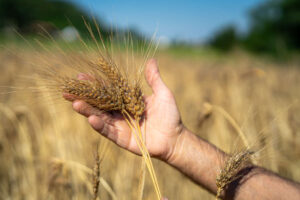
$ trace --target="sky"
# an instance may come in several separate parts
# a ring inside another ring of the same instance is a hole
[[[249,11],[253,8],[267,0],[180,0],[167,1],[163,0],[79,0],[68,0],[75,3],[94,16],[97,16],[110,26],[121,28],[134,28],[147,36],[151,36],[156,32],[156,37],[166,41],[175,40],[183,40],[193,42],[202,42],[210,38],[214,33],[227,25],[234,24],[241,32],[245,32],[250,23],[249,18]]]

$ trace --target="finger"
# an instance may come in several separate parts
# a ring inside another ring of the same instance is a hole
[[[75,100],[72,105],[74,110],[82,115],[85,115],[83,116],[88,117],[92,115],[100,115],[104,113],[102,112],[98,109],[81,100]]]
[[[109,115],[104,113],[100,116],[92,115],[88,118],[88,120],[93,129],[95,130],[106,137],[115,142],[117,139],[117,130],[112,124],[110,121],[113,121],[112,117]]]
[[[146,79],[148,84],[152,89],[153,93],[157,95],[161,94],[170,93],[170,91],[165,84],[161,78],[158,68],[157,63],[155,60],[156,59],[152,59],[148,61],[145,72]]]
[[[77,75],[77,79],[82,80],[93,80],[94,78],[90,75],[84,73],[80,73]]]
[[[151,100],[152,96],[148,96],[144,95],[143,98],[143,100],[146,106],[149,102],[151,102]]]
[[[62,93],[63,98],[67,100],[72,102],[77,99],[76,96],[68,93]]]

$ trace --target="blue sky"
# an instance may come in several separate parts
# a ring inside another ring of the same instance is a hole
[[[152,1],[137,0],[69,0],[81,6],[91,14],[100,17],[111,26],[125,28],[130,27],[134,27],[144,34],[151,36],[155,31],[158,38],[161,37],[169,39],[177,39],[189,41],[204,41],[213,35],[214,32],[229,24],[233,24],[237,26],[239,30],[246,31],[249,24],[248,14],[250,9],[267,0],[180,0],[167,1],[161,0],[150,0]]]

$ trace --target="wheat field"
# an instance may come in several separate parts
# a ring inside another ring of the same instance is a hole
[[[0,49],[1,89],[0,108],[0,199],[93,199],[93,170],[97,153],[100,157],[100,182],[98,199],[138,199],[139,181],[142,173],[140,169],[141,161],[140,157],[124,151],[92,130],[84,117],[80,116],[73,111],[69,102],[65,102],[59,95],[54,95],[50,92],[37,91],[34,86],[41,84],[39,79],[34,79],[33,72],[37,66],[54,65],[65,62],[66,57],[77,57],[75,52],[67,52],[63,55],[52,50],[40,57],[29,49],[13,46]],[[167,50],[158,50],[155,56],[159,64],[162,77],[174,94],[185,125],[199,136],[206,139],[228,153],[232,153],[243,148],[243,143],[239,138],[237,129],[229,120],[234,120],[251,145],[259,149],[255,157],[257,163],[289,179],[300,181],[300,63],[296,61],[282,63],[252,56],[239,50],[228,55],[216,55],[200,54],[196,56],[181,55]],[[162,194],[171,200],[182,199],[214,199],[214,196],[192,182],[173,168],[162,162],[154,159],[153,162]],[[156,195],[148,173],[147,175],[142,199],[155,199]],[[151,93],[145,82],[143,86],[147,94]],[[87,53],[87,57],[95,56],[93,52]],[[50,59],[55,55],[56,60]]]

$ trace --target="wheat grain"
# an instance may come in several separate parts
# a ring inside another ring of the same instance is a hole
[[[217,177],[216,179],[217,191],[216,199],[219,199],[221,194],[228,185],[232,182],[238,178],[238,174],[241,169],[245,166],[250,159],[251,155],[255,152],[252,151],[247,150],[231,155],[227,160],[223,168],[220,173]]]
[[[122,98],[118,91],[114,88],[109,86],[104,86],[106,85],[100,82],[102,81],[94,80],[96,81],[79,80],[71,78],[65,77],[63,79],[62,77],[62,82],[60,88],[63,93],[67,93],[75,96],[76,98],[81,99],[85,101],[89,104],[101,110],[108,111],[118,111],[122,110],[123,105],[122,102]]]

